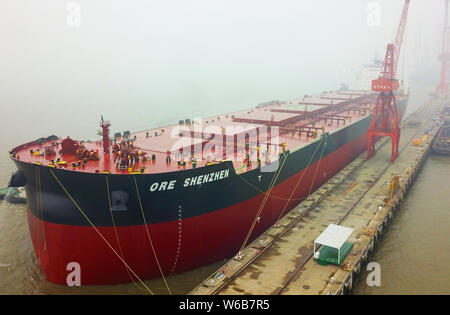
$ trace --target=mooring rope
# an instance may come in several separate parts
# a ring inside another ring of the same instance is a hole
[[[307,171],[308,168],[314,158],[315,155],[320,146],[323,142],[323,137],[322,140],[318,145],[314,151],[301,176],[299,180],[296,184],[285,204],[279,216],[278,217],[276,222],[278,222],[281,218],[288,205],[291,200],[297,201],[299,199],[293,199],[292,197],[300,184],[301,183],[304,176]],[[319,162],[322,155],[322,153],[320,157],[319,158]],[[323,150],[322,148],[322,152],[323,154]]]
[[[49,169],[51,173],[60,186],[83,216],[94,229],[96,232],[113,252],[130,271],[139,281],[152,295],[154,294],[132,269],[126,262],[117,252],[101,233],[98,229],[85,213],[64,186],[58,178],[53,171],[54,170]]]
[[[156,261],[158,267],[161,274],[163,280],[168,290],[170,295],[172,295],[172,293],[165,278],[164,274],[160,265],[155,249],[150,235],[145,217],[138,187],[137,182],[135,176],[133,176],[134,181],[137,193],[139,203],[145,227],[150,244]]]
[[[124,260],[125,260],[123,252],[119,238],[112,209],[111,199],[110,194],[109,181],[109,177],[107,176],[105,177],[106,181],[106,185],[108,198],[109,209],[113,226],[114,231],[115,235],[118,245],[121,256]],[[127,268],[125,268],[129,277],[134,285],[141,290],[145,290],[139,286],[134,279]]]
[[[273,179],[269,187],[268,193],[264,195],[264,199],[261,203],[257,213],[247,234],[245,239],[240,248],[239,253],[244,249],[256,224],[257,220],[261,213],[270,195],[273,188],[274,187],[279,175],[280,174],[289,155],[289,150],[286,155],[284,157],[282,164],[274,175]]]

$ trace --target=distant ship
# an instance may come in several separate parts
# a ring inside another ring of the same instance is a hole
[[[109,136],[110,123],[101,119],[102,139],[95,141],[81,141],[53,136],[38,139],[13,148],[9,154],[19,170],[11,178],[10,186],[24,186],[26,191],[29,227],[33,244],[40,266],[48,281],[66,285],[68,263],[75,262],[80,265],[82,285],[120,283],[166,276],[196,268],[236,255],[244,245],[252,241],[357,156],[366,150],[368,128],[371,122],[371,105],[375,103],[377,94],[370,90],[370,80],[378,77],[380,64],[366,69],[378,69],[374,75],[359,80],[360,90],[352,84],[342,89],[286,101],[270,101],[242,111],[200,119],[183,119],[177,124],[131,133],[127,131]],[[408,103],[408,94],[400,91],[397,95],[399,117],[403,117]]]

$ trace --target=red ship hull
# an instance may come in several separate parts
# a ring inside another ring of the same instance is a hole
[[[71,262],[78,262],[81,267],[81,285],[124,283],[131,281],[130,275],[134,272],[141,280],[161,277],[144,225],[134,226],[100,227],[96,230],[89,226],[76,226],[56,224],[42,221],[28,210],[28,221],[34,248],[43,272],[48,280],[53,283],[66,284],[68,274],[67,265]],[[260,194],[255,197],[227,208],[186,219],[147,225],[164,276],[178,273],[227,258],[237,253],[264,198],[264,194]],[[363,133],[357,138],[276,186],[261,213],[261,217],[249,240],[256,238],[277,220],[281,211],[285,208],[284,214],[341,169],[358,155],[366,150],[367,133]],[[284,199],[288,199],[300,178],[301,182],[288,205]],[[123,261],[134,271],[129,273]],[[107,245],[104,239],[114,248],[115,252]],[[308,172],[303,177],[303,172]]]

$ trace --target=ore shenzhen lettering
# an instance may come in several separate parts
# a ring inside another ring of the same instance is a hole
[[[209,183],[227,178],[229,177],[229,169],[223,170],[202,175],[190,177],[186,178],[183,183],[183,187],[193,186],[198,185]],[[155,182],[151,184],[150,189],[151,192],[160,191],[171,190],[175,188],[177,184],[177,180],[170,181]]]

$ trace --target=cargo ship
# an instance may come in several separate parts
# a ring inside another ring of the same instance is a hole
[[[242,247],[252,241],[356,157],[366,150],[368,129],[372,118],[371,107],[376,101],[377,94],[369,90],[353,90],[348,88],[304,96],[297,99],[262,103],[245,110],[198,119],[182,119],[177,124],[136,132],[126,131],[110,135],[110,122],[101,119],[101,139],[82,141],[51,135],[12,148],[10,155],[18,169],[11,178],[10,187],[25,187],[27,198],[28,224],[35,252],[42,271],[51,283],[66,284],[70,262],[79,263],[82,285],[112,284],[170,276],[237,255]],[[397,97],[399,117],[403,117],[408,103],[408,92],[398,92]]]

